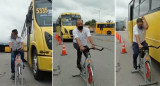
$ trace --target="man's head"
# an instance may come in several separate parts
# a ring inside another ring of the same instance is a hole
[[[139,29],[143,29],[143,19],[142,18],[138,18],[137,21],[137,25]]]
[[[18,33],[17,29],[13,29],[11,34],[11,38],[14,39],[16,39],[18,35]]]
[[[83,30],[83,20],[79,19],[77,19],[76,24],[76,25],[78,29],[79,30]]]

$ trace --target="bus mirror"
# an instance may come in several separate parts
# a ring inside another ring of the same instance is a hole
[[[61,26],[61,21],[59,21],[59,25]]]
[[[27,23],[31,23],[32,19],[32,18],[28,13],[26,16],[26,21]]]

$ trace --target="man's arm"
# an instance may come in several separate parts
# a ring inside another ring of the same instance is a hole
[[[79,38],[78,37],[76,38],[75,39],[77,43],[80,48],[80,50],[84,51],[85,48],[84,48],[80,42]]]
[[[12,52],[12,42],[9,42],[9,47]]]
[[[88,39],[93,49],[94,47],[95,49],[95,46],[93,42],[93,40],[91,36],[89,36]]]
[[[24,50],[24,42],[21,42],[21,49]]]
[[[142,46],[140,40],[139,35],[135,35],[137,43],[140,49],[141,48],[143,47],[143,44]]]
[[[146,30],[148,30],[149,26],[147,21],[146,21],[145,17],[142,17],[143,21],[144,21],[143,25]]]
[[[91,30],[87,29],[87,36],[90,43],[93,49],[94,47],[95,49],[95,46],[93,42],[92,35],[91,37],[90,31]]]

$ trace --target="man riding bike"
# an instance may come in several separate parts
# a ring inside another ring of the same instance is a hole
[[[18,32],[15,28],[14,30],[12,30],[11,36],[9,41],[9,45],[11,52],[11,74],[12,72],[11,79],[14,80],[15,78],[15,58],[17,54],[19,53],[21,56],[22,61],[25,62],[24,58],[24,54],[23,50],[24,48],[24,44],[23,40],[19,35],[18,37]],[[18,50],[18,53],[17,52]]]
[[[132,46],[133,50],[133,66],[135,69],[136,71],[137,69],[137,58],[139,53],[139,49],[141,49],[143,47],[147,47],[148,45],[145,40],[145,38],[146,30],[147,30],[149,26],[145,18],[146,17],[141,17],[143,18],[138,18],[137,20],[137,24],[134,26],[133,31],[133,42]]]
[[[83,20],[79,19],[76,21],[76,26],[78,27],[74,29],[73,32],[73,45],[74,47],[77,51],[77,66],[80,71],[82,70],[82,68],[80,64],[82,55],[82,51],[86,58],[86,53],[85,55],[84,50],[88,48],[87,43],[87,39],[86,41],[87,37],[93,49],[94,47],[95,49],[95,46],[92,39],[90,32],[91,31],[87,28],[84,28],[83,25]]]

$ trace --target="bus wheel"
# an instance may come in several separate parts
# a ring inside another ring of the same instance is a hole
[[[40,72],[41,74],[41,72],[38,68],[38,63],[37,54],[37,50],[34,50],[32,57],[32,68],[34,77],[36,80],[40,80],[41,76]]]
[[[111,35],[111,31],[107,31],[107,35]]]

